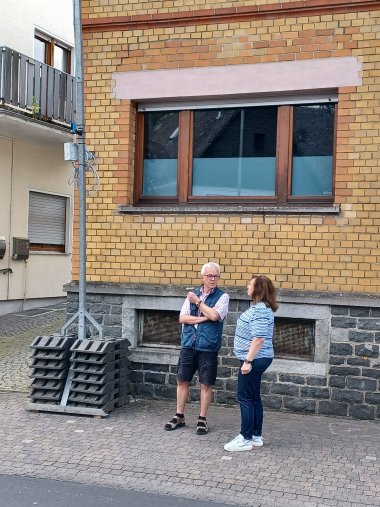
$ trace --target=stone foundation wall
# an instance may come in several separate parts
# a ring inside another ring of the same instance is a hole
[[[298,369],[305,372],[298,373],[287,366],[288,362],[284,359],[280,364],[272,365],[263,377],[262,390],[264,405],[268,408],[276,410],[326,415],[345,416],[361,419],[373,420],[380,418],[380,362],[379,355],[380,333],[380,307],[330,305],[328,348],[326,360],[326,373],[316,374],[301,361],[297,361]],[[126,337],[131,343],[131,370],[132,394],[136,397],[146,397],[176,399],[176,362],[179,350],[170,350],[164,360],[158,360],[161,356],[157,353],[140,357],[133,345],[135,341],[134,337],[122,334],[129,328],[123,320],[123,305],[126,296],[101,293],[87,293],[88,312],[103,326],[105,338],[117,338]],[[224,327],[223,344],[219,357],[218,375],[214,393],[214,402],[220,404],[236,404],[236,397],[238,362],[232,353],[233,337],[237,316],[247,308],[248,301],[232,295],[229,313]],[[68,291],[68,313],[73,315],[78,305],[78,293]],[[199,383],[196,375],[190,389],[191,400],[199,400]]]

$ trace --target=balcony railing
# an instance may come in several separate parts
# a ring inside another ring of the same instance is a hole
[[[22,112],[26,112],[39,119],[67,125],[74,121],[75,109],[75,78],[50,66],[33,59],[7,47],[1,47],[0,58],[0,104]]]

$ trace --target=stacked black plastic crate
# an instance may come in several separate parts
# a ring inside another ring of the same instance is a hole
[[[128,339],[121,339],[115,341],[116,374],[116,406],[121,407],[125,405],[130,399],[131,389],[131,385],[128,374],[129,370],[128,348],[129,344]]]
[[[117,391],[116,386],[117,364],[115,350],[115,342],[111,341],[89,340],[77,340],[73,345],[71,349],[71,362],[72,378],[68,398],[67,407],[86,408],[101,410],[106,413],[111,411],[116,405],[117,398],[116,397]]]
[[[51,335],[37,337],[31,345],[32,351],[31,377],[33,378],[30,397],[32,401],[27,407],[29,410],[62,412],[104,416],[116,407],[122,407],[129,401],[131,389],[128,371],[128,340],[93,340],[89,339],[81,340],[74,336]]]
[[[70,336],[51,335],[47,336],[37,336],[31,345],[31,360],[30,364],[31,370],[31,392],[29,396],[32,404],[53,405],[59,405],[61,400],[70,364],[70,349],[77,338]]]

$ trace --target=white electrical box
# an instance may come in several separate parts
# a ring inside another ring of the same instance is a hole
[[[64,160],[67,161],[77,161],[78,159],[78,144],[74,143],[66,142],[68,143],[64,143]]]

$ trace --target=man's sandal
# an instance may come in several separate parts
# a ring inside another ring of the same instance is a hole
[[[176,415],[169,421],[169,422],[165,424],[164,429],[168,431],[171,431],[181,427],[185,426],[185,419],[184,417],[180,417]]]
[[[198,435],[203,435],[208,433],[208,428],[207,421],[203,419],[198,419],[196,433]]]

